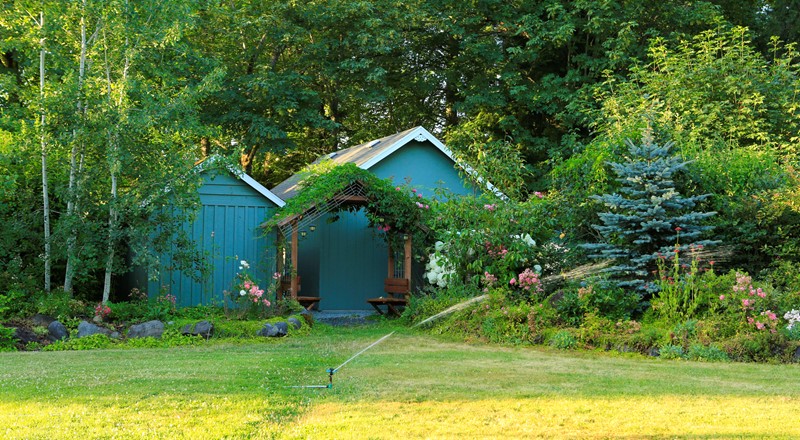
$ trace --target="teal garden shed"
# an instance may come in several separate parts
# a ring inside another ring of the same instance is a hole
[[[163,292],[175,295],[177,306],[186,307],[201,304],[218,304],[224,299],[223,292],[231,288],[235,275],[239,272],[240,260],[246,260],[250,266],[250,273],[258,280],[270,281],[275,269],[275,254],[274,235],[265,235],[259,225],[284,205],[283,200],[246,174],[232,167],[202,169],[201,163],[202,183],[198,190],[201,206],[194,221],[184,225],[185,230],[205,257],[209,272],[199,283],[191,275],[172,268],[171,255],[160,254],[158,267],[148,276],[148,292],[151,297]]]
[[[366,299],[383,295],[387,273],[392,271],[388,249],[385,241],[369,228],[366,216],[361,210],[356,212],[342,211],[336,213],[336,222],[323,217],[299,231],[296,255],[299,281],[294,283],[301,296],[320,298],[318,308],[328,310],[361,310],[371,308]],[[455,195],[472,194],[476,188],[459,173],[458,165],[449,149],[422,126],[332,153],[319,158],[317,162],[328,159],[338,164],[351,163],[380,177],[390,179],[398,184],[407,183],[426,196],[432,196],[436,188],[445,188]],[[302,174],[296,174],[273,188],[272,192],[282,200],[289,200],[301,190]],[[422,280],[421,271],[412,269],[411,289]],[[396,262],[404,261],[401,249],[399,255],[392,258]],[[403,264],[397,264],[397,278],[403,271]],[[293,296],[299,295],[295,289]]]

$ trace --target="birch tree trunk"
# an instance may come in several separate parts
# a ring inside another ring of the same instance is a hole
[[[109,302],[115,254],[116,231],[118,224],[118,211],[117,207],[118,193],[117,179],[121,166],[119,156],[119,144],[117,135],[119,131],[119,118],[114,126],[114,131],[109,127],[108,132],[108,159],[111,182],[111,197],[109,205],[109,214],[108,233],[107,256],[104,281],[102,303]],[[125,45],[125,60],[118,94],[117,105],[118,118],[122,117],[123,104],[127,75],[130,64],[128,49],[128,40],[126,36]],[[107,42],[104,29],[103,31],[105,68],[106,74],[108,103],[111,108],[113,104],[112,95],[112,82],[107,51]]]
[[[83,158],[82,139],[77,131],[73,129],[73,146],[71,151],[68,193],[67,218],[69,222],[75,222],[75,216],[78,211],[78,196],[80,189],[79,176],[82,170]],[[85,75],[87,49],[86,26],[86,0],[83,0],[80,23],[81,31],[81,40],[79,64],[77,108],[78,118],[82,127],[86,110],[83,99],[83,86]],[[64,283],[64,292],[72,293],[76,260],[77,230],[73,223],[70,229],[70,235],[67,241],[67,259]],[[80,154],[80,161],[77,159]]]
[[[44,89],[45,85],[45,57],[44,14],[41,10],[39,23],[41,36],[40,37],[40,64],[39,68],[40,80],[40,126],[42,181],[43,209],[44,235],[44,290],[49,293],[51,290],[51,248],[50,225],[50,214],[47,166],[47,149],[45,127],[46,122],[44,101],[45,93]]]

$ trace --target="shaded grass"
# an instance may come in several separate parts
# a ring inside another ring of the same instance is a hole
[[[800,438],[800,426],[796,422],[800,409],[800,372],[796,365],[714,364],[669,361],[584,352],[571,352],[465,344],[404,330],[347,364],[335,377],[333,389],[299,389],[286,386],[327,383],[325,369],[337,365],[396,327],[385,323],[375,327],[352,329],[317,328],[309,337],[232,345],[218,344],[170,349],[115,350],[0,354],[0,438],[524,438],[537,437],[604,438],[611,437]]]

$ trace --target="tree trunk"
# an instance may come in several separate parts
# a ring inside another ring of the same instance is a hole
[[[67,240],[67,260],[64,283],[64,291],[71,294],[73,290],[73,283],[75,268],[77,237],[77,229],[74,224],[75,216],[78,211],[79,180],[78,179],[82,166],[79,165],[78,156],[81,155],[80,165],[83,161],[82,154],[82,140],[75,129],[73,132],[73,146],[71,151],[67,213],[67,218],[70,223],[70,235]],[[86,110],[83,100],[83,85],[84,81],[87,50],[86,27],[85,18],[86,0],[83,0],[80,24],[81,28],[81,44],[79,64],[77,109],[78,119],[82,127]]]
[[[211,145],[208,137],[207,136],[203,136],[200,140],[201,155],[204,159],[209,157],[212,153]]]
[[[118,195],[118,176],[121,166],[119,155],[119,144],[117,136],[120,130],[118,118],[113,131],[108,130],[108,158],[111,181],[111,196],[109,207],[108,239],[107,254],[102,301],[105,305],[110,299],[111,282],[113,273],[113,265],[115,256],[116,232],[118,225],[119,210],[117,209]],[[116,105],[118,113],[122,113],[123,109],[124,88],[127,80],[127,75],[130,65],[130,59],[128,51],[128,39],[125,38],[125,60],[121,79],[122,85]],[[108,100],[109,107],[114,105],[112,99],[112,82],[106,42],[104,52]],[[105,41],[105,29],[103,35]]]
[[[251,146],[248,150],[241,154],[240,158],[240,162],[246,174],[251,174],[252,168],[252,164],[258,148],[257,146]]]
[[[40,78],[40,120],[42,183],[43,204],[44,238],[44,290],[49,293],[51,290],[51,248],[50,225],[50,212],[47,167],[47,150],[45,130],[45,125],[46,121],[45,114],[44,96],[45,76],[45,58],[44,15],[42,10],[39,22],[41,35],[40,44],[41,48],[40,53],[40,64],[39,68]]]

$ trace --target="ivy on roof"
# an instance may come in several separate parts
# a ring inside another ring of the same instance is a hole
[[[388,179],[382,179],[352,163],[337,164],[328,159],[319,163],[310,165],[304,169],[299,192],[272,218],[263,225],[267,228],[277,227],[308,212],[316,207],[324,205],[330,200],[345,193],[353,185],[360,185],[364,201],[358,204],[346,203],[332,208],[331,213],[340,212],[344,210],[354,212],[364,207],[369,224],[382,232],[399,232],[400,234],[389,233],[383,234],[393,247],[400,244],[399,235],[406,234],[414,236],[415,242],[427,235],[428,229],[424,226],[426,214],[430,211],[430,201],[426,199],[414,189],[405,184],[397,186]]]

